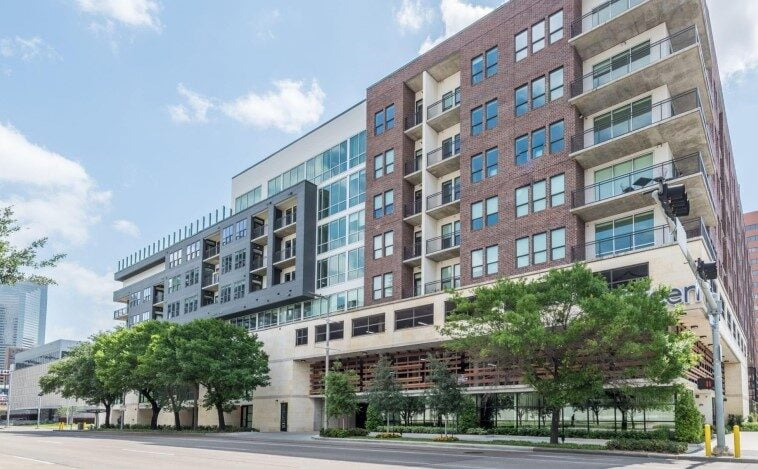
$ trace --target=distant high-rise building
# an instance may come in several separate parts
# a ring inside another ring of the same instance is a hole
[[[44,343],[47,306],[47,286],[28,283],[21,283],[13,285],[0,285],[0,368],[8,368],[15,352],[35,347]]]

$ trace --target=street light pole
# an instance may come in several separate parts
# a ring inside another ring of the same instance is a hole
[[[6,409],[6,428],[10,428],[11,402],[12,380],[12,372],[16,365],[11,364],[9,369],[8,380],[7,402]]]
[[[330,306],[327,299],[326,306],[325,331],[326,332],[325,345],[325,362],[324,385],[324,403],[323,428],[328,429],[327,399],[327,388],[330,365]]]
[[[36,427],[38,430],[40,425],[41,407],[41,400],[42,394],[41,391],[38,395],[38,400],[37,419],[37,423]]]

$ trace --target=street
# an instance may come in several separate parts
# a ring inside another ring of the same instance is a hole
[[[146,467],[221,468],[251,467],[306,468],[310,469],[344,467],[373,469],[394,467],[483,469],[488,468],[534,468],[549,467],[578,468],[758,468],[758,464],[710,463],[679,460],[650,459],[635,457],[558,453],[532,452],[528,450],[498,449],[429,448],[409,447],[401,443],[385,446],[367,442],[317,441],[304,434],[210,434],[162,435],[10,430],[0,432],[0,467],[7,469],[59,466],[78,468],[139,468]]]

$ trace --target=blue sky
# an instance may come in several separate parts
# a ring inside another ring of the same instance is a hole
[[[104,0],[53,0],[33,2],[5,2],[0,20],[0,205],[14,204],[17,216],[26,228],[15,240],[20,244],[43,234],[49,236],[52,249],[69,255],[52,274],[60,283],[50,291],[47,339],[83,338],[95,331],[113,327],[112,276],[117,259],[229,201],[231,176],[363,98],[365,88],[446,36],[450,36],[503,1],[497,0],[283,1]],[[711,12],[725,87],[727,110],[745,210],[758,210],[758,187],[744,176],[758,171],[750,139],[758,110],[758,2],[752,0],[708,1],[719,6]]]

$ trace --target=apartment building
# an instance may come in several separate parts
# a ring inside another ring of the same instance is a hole
[[[359,375],[358,391],[366,391],[375,361],[388,354],[407,393],[421,393],[427,385],[426,354],[441,355],[482,407],[490,394],[514,395],[517,408],[495,411],[493,419],[510,420],[520,404],[537,413],[538,404],[526,385],[509,381],[493,367],[441,349],[445,339],[437,331],[449,309],[448,289],[469,290],[502,277],[533,278],[552,268],[583,262],[615,284],[644,276],[673,288],[668,303],[685,308],[682,325],[696,332],[701,362],[680,380],[694,390],[705,419],[711,421],[713,404],[711,339],[705,306],[685,254],[718,264],[719,278],[711,284],[724,301],[722,340],[727,413],[744,415],[748,408],[748,367],[753,341],[749,270],[745,259],[739,195],[707,9],[704,0],[512,0],[369,87],[364,101],[232,179],[233,214],[200,222],[120,263],[116,278],[125,284],[113,297],[129,305],[115,316],[133,322],[156,317],[179,321],[210,316],[232,321],[258,333],[270,357],[272,384],[238,407],[232,418],[265,431],[318,429],[322,418],[325,328],[324,314],[329,311],[331,354]],[[690,202],[690,214],[673,226],[652,197],[659,181],[685,186]],[[127,400],[126,421],[147,419],[147,412],[131,411]],[[359,426],[365,417],[364,405],[354,418]],[[201,421],[214,421],[212,414],[202,414]]]
[[[747,255],[750,271],[751,293],[750,299],[754,316],[752,318],[754,329],[758,324],[756,324],[755,312],[758,307],[758,211],[748,212],[743,214],[744,233],[746,242]],[[755,362],[751,360],[751,367],[749,368],[750,382],[750,389],[751,403],[754,404],[758,398],[758,374],[756,371]],[[756,342],[757,338],[753,336],[753,341],[752,345],[755,358]],[[751,410],[755,411],[755,404]]]

